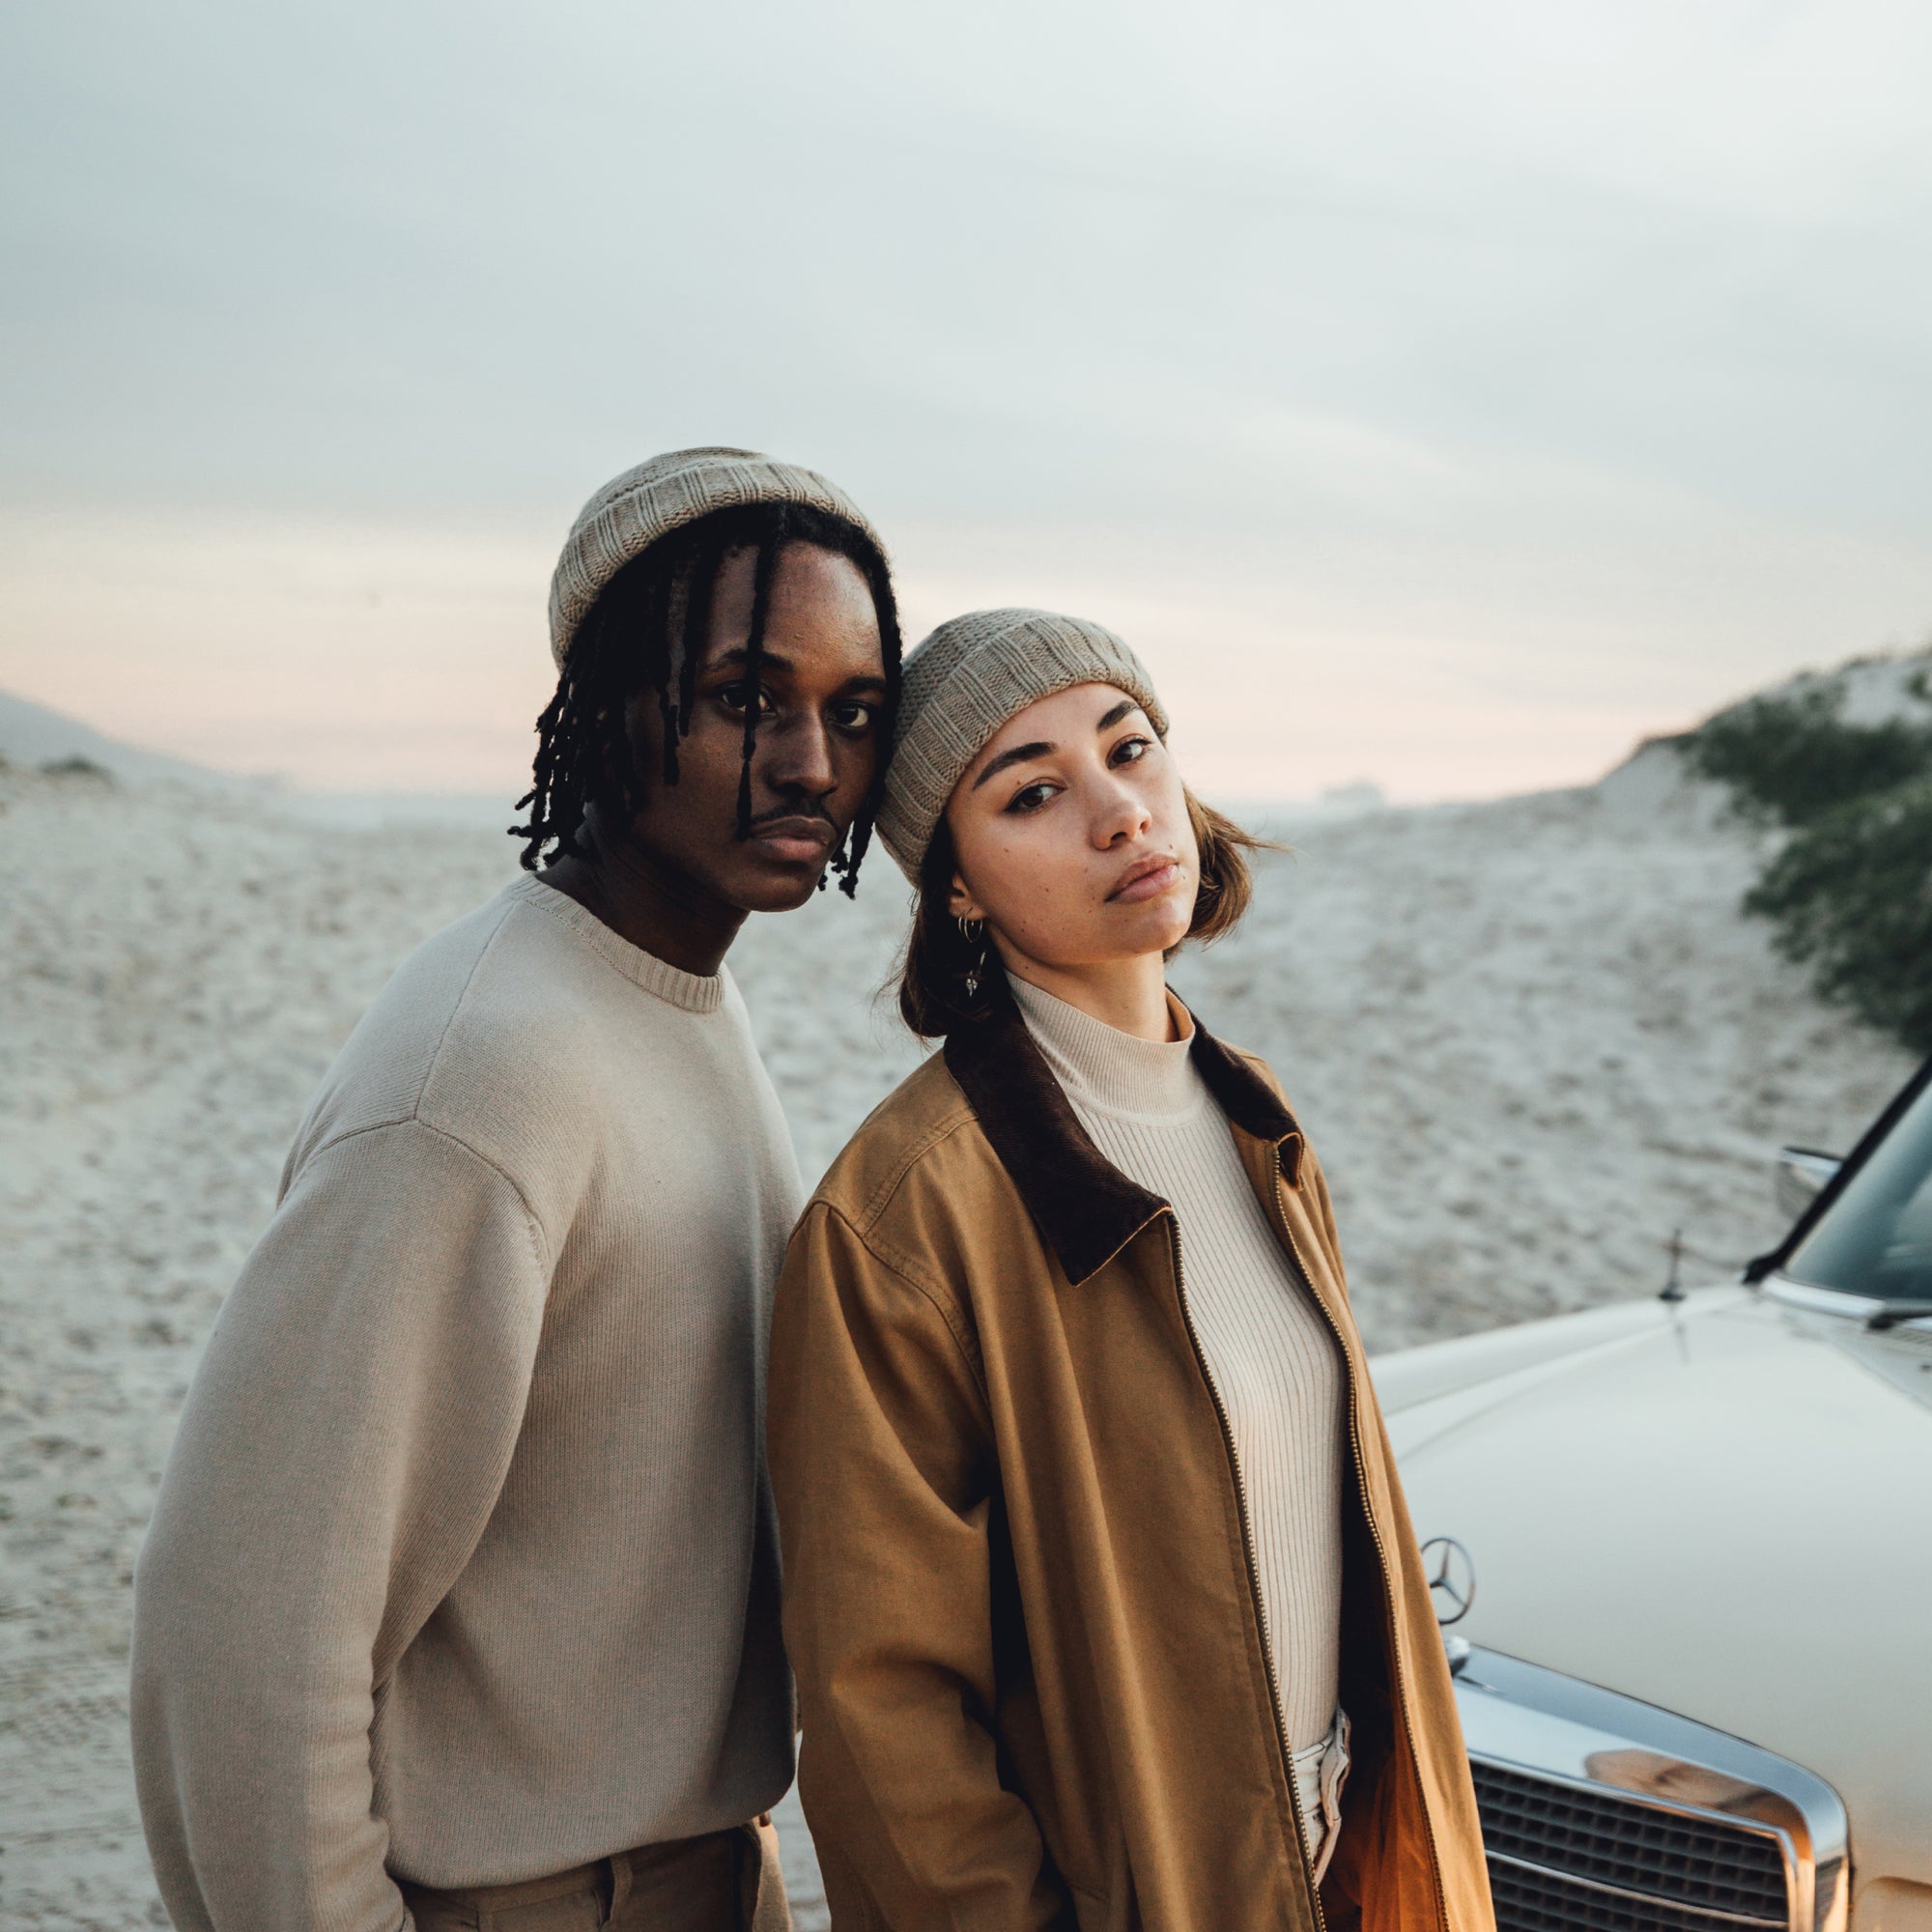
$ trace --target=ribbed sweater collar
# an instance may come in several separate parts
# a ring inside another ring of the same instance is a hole
[[[504,889],[505,895],[562,922],[577,938],[626,978],[667,1003],[700,1015],[716,1011],[723,1003],[726,981],[724,972],[705,977],[686,972],[631,944],[571,897],[526,873]]]
[[[1189,1036],[1171,1042],[1151,1042],[1112,1027],[1015,975],[1009,975],[1009,983],[1030,1032],[1062,1088],[1081,1106],[1149,1121],[1189,1116],[1209,1096],[1191,1060],[1191,1022],[1178,1003],[1170,1003]]]

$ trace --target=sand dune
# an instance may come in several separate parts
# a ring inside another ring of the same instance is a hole
[[[178,1407],[216,1306],[267,1214],[291,1130],[323,1065],[401,954],[509,875],[511,841],[464,826],[320,824],[276,799],[15,771],[1,773],[0,1183],[0,1884],[8,1924],[66,1928],[158,1924],[125,1761],[128,1574]],[[1178,982],[1216,1030],[1271,1057],[1332,1172],[1365,1329],[1382,1348],[1659,1287],[1676,1228],[1706,1276],[1730,1268],[1776,1235],[1768,1163],[1780,1139],[1843,1146],[1909,1069],[1900,1051],[1818,1005],[1734,908],[1754,866],[1755,836],[1654,752],[1601,787],[1477,806],[1286,822],[1295,852],[1263,861],[1256,912],[1239,935],[1178,969]],[[830,894],[791,920],[754,922],[734,959],[810,1173],[917,1057],[874,994],[888,974],[906,894],[880,855],[856,906]]]

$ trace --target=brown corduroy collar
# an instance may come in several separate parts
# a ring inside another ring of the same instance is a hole
[[[1008,993],[1001,987],[988,1016],[949,1033],[943,1051],[947,1065],[1039,1230],[1074,1286],[1088,1279],[1170,1205],[1109,1162],[1091,1139]],[[1248,1062],[1214,1038],[1190,1010],[1194,1025],[1190,1058],[1218,1104],[1237,1131],[1273,1147],[1291,1185],[1298,1183],[1302,1133],[1293,1115]]]

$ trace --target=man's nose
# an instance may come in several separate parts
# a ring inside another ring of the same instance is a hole
[[[836,788],[837,777],[830,733],[823,719],[812,712],[779,721],[777,729],[759,733],[767,752],[763,762],[765,781],[776,790],[800,792],[819,798]]]

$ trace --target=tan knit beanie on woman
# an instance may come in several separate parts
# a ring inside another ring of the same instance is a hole
[[[1113,685],[1134,698],[1164,740],[1169,721],[1144,667],[1125,641],[1096,623],[1040,611],[1008,609],[974,612],[949,620],[933,631],[904,661],[895,743],[877,821],[878,834],[904,874],[917,885],[928,843],[954,787],[980,752],[1010,718],[1039,699],[1087,682]]]
[[[574,639],[602,590],[621,568],[666,535],[715,511],[764,504],[802,504],[840,517],[863,530],[884,556],[885,545],[865,516],[844,493],[818,472],[755,452],[726,447],[697,447],[658,455],[617,476],[593,495],[574,522],[554,576],[550,600],[550,632],[554,658],[560,671]]]

